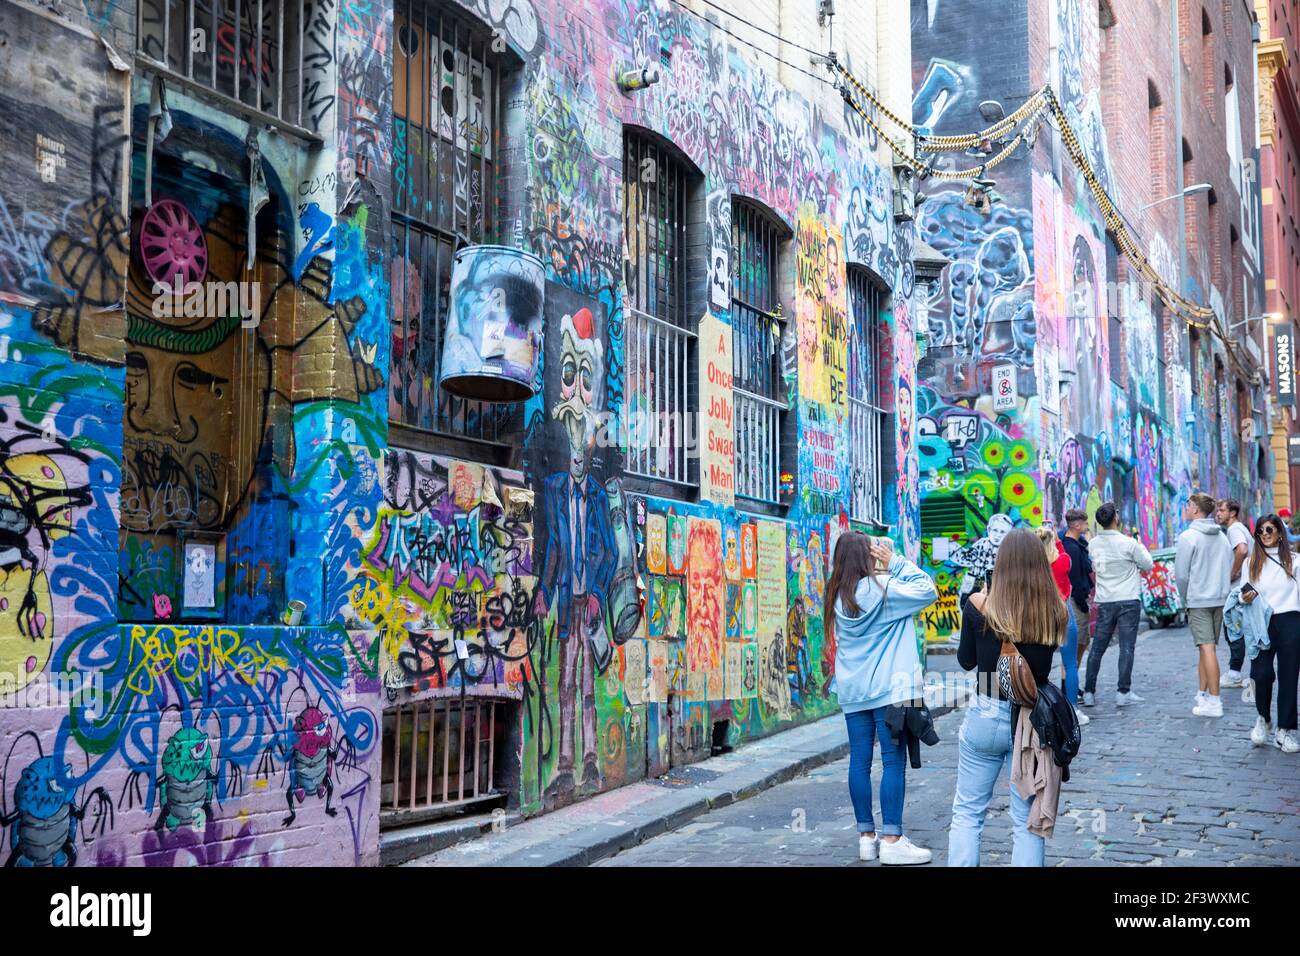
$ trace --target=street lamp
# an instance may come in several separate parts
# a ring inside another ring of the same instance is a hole
[[[1168,196],[1154,202],[1146,204],[1138,208],[1138,212],[1173,199],[1182,198],[1189,196],[1211,191],[1213,187],[1211,183],[1201,183],[1186,187],[1181,193]]]

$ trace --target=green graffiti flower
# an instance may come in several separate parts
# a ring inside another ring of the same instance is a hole
[[[1024,508],[1034,501],[1038,494],[1038,489],[1035,481],[1030,475],[1023,473],[1010,473],[1003,478],[1001,484],[1001,495],[1004,502],[1011,506]]]
[[[1008,456],[1012,467],[1021,468],[1025,467],[1030,464],[1033,458],[1033,453],[1031,445],[1025,441],[1017,441],[1010,446]]]
[[[991,467],[996,468],[1002,467],[1005,464],[1007,456],[1007,448],[1005,443],[1001,441],[991,441],[983,448],[983,459],[985,463]]]

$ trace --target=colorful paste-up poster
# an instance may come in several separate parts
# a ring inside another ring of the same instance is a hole
[[[684,642],[671,642],[667,646],[668,689],[672,692],[682,693],[687,691],[688,670]]]
[[[647,646],[647,667],[649,675],[649,700],[656,703],[664,703],[668,700],[669,681],[668,676],[669,646],[667,642],[661,641],[648,641]]]
[[[720,701],[726,699],[725,691],[724,672],[724,667],[720,666],[718,669],[707,672],[707,701]]]
[[[726,582],[726,599],[724,614],[726,626],[725,635],[728,640],[739,640],[742,635],[741,623],[742,619],[742,587],[739,583]]]
[[[647,545],[647,571],[652,574],[667,574],[667,558],[666,554],[667,534],[667,524],[665,514],[650,513],[647,517],[646,527]]]
[[[741,689],[743,698],[754,698],[758,697],[759,679],[759,660],[758,645],[754,643],[742,644],[742,668]]]
[[[798,210],[796,226],[796,261],[795,288],[799,359],[798,366],[799,386],[803,397],[830,411],[832,420],[842,421],[847,411],[848,303],[843,239],[838,230],[809,203],[802,203]]]
[[[724,574],[728,581],[739,581],[741,577],[739,536],[740,532],[739,528],[735,523],[724,525],[724,545],[725,555]]]
[[[757,526],[753,523],[747,523],[741,526],[741,578],[751,579],[755,578],[757,573]]]
[[[469,512],[479,503],[480,491],[484,483],[484,470],[481,465],[460,461],[448,461],[447,467],[448,493],[458,511]]]
[[[685,700],[694,703],[702,703],[707,701],[708,685],[708,673],[700,671],[687,672],[685,692]]]
[[[702,498],[724,507],[734,506],[735,436],[733,419],[732,348],[732,329],[710,313],[701,318],[698,328],[700,428],[699,470]]]
[[[742,585],[741,636],[747,640],[756,639],[758,632],[758,585],[756,581],[745,581]]]
[[[629,706],[639,705],[645,702],[647,689],[646,654],[646,644],[642,640],[634,639],[627,642],[621,649],[623,660],[623,682]]]
[[[744,645],[736,642],[732,642],[725,645],[726,658],[725,673],[725,697],[729,700],[741,699],[744,695],[743,688]]]
[[[677,640],[684,637],[686,632],[684,583],[682,578],[659,576],[653,576],[651,580],[649,618],[649,636],[653,639]]]
[[[764,701],[782,717],[788,716],[791,702],[788,678],[786,672],[786,641],[785,636],[787,605],[786,573],[787,561],[785,526],[782,522],[758,521],[757,526],[758,641],[760,649],[760,692]]]
[[[670,514],[667,518],[667,565],[669,574],[680,575],[685,573],[687,544],[687,520],[685,516]]]
[[[690,670],[711,671],[721,667],[725,589],[723,581],[720,524],[717,520],[691,517],[688,526],[688,615],[687,648]]]

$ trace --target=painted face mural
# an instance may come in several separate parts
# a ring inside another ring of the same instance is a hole
[[[560,400],[552,409],[552,417],[564,425],[569,443],[571,476],[576,480],[582,479],[588,466],[588,457],[595,438],[596,416],[595,404],[600,378],[603,372],[601,343],[595,338],[592,313],[589,309],[581,309],[572,315],[565,315],[561,323]]]

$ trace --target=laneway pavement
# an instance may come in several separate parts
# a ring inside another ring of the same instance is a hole
[[[1085,710],[1093,720],[1084,730],[1084,747],[1063,790],[1057,828],[1047,845],[1048,866],[1241,866],[1300,865],[1300,754],[1284,754],[1273,747],[1253,748],[1247,736],[1257,714],[1238,689],[1224,691],[1225,716],[1221,719],[1193,717],[1196,655],[1186,628],[1143,632],[1138,639],[1133,689],[1146,700],[1121,709],[1114,704],[1119,649],[1113,646],[1104,658],[1095,707]],[[859,863],[854,821],[847,788],[847,758],[842,758],[741,802],[709,811],[678,828],[595,864],[604,866],[815,865],[880,865]],[[944,865],[957,759],[957,735],[962,713],[953,711],[936,722],[942,743],[922,750],[923,768],[908,771],[904,826],[911,840],[934,851],[934,865]],[[1011,838],[1005,773],[990,809],[983,842],[985,866],[1009,863]],[[871,776],[878,810],[879,753]],[[1220,644],[1220,660],[1226,673],[1227,649]]]

